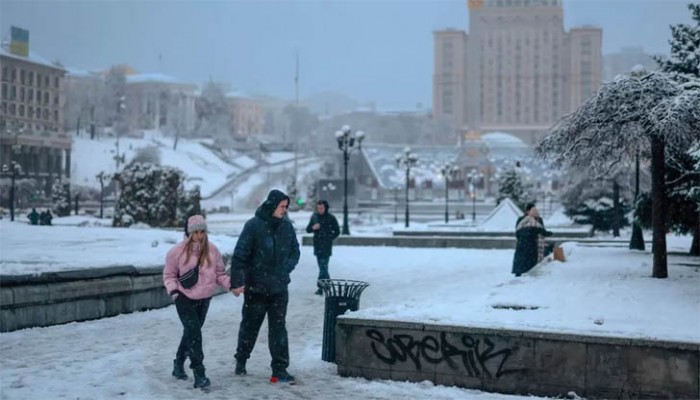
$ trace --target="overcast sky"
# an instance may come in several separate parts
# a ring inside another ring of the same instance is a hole
[[[201,84],[210,78],[228,82],[234,87],[252,93],[262,93],[292,99],[294,94],[295,51],[300,53],[300,97],[323,91],[338,91],[361,101],[373,101],[381,109],[414,109],[419,102],[427,109],[432,103],[433,31],[450,27],[468,30],[466,0],[452,1],[368,1],[356,0],[334,1],[155,1],[70,1],[0,0],[0,32],[3,40],[8,40],[10,24],[30,30],[30,46],[33,51],[50,60],[59,60],[68,67],[80,69],[104,69],[115,64],[129,64],[141,72],[161,72],[185,81]],[[689,0],[564,0],[565,29],[587,23],[603,27],[603,53],[615,52],[624,46],[640,46],[650,53],[668,53],[669,24],[690,23],[690,14],[686,6]]]

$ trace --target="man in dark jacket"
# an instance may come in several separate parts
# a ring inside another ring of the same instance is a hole
[[[328,202],[324,200],[319,200],[316,204],[316,211],[311,217],[306,229],[306,233],[313,233],[314,254],[317,258],[319,270],[318,280],[325,279],[330,279],[328,268],[330,256],[332,255],[332,250],[333,240],[339,236],[340,232],[338,222],[334,215],[328,212],[329,206]],[[321,296],[322,292],[320,286],[317,282],[318,288],[316,294]]]
[[[288,339],[286,328],[286,317],[288,301],[288,287],[290,275],[300,258],[299,246],[294,228],[290,221],[284,218],[290,201],[289,197],[279,190],[272,190],[267,198],[257,210],[254,217],[246,222],[236,245],[232,259],[231,270],[231,288],[236,296],[244,292],[244,301],[237,345],[235,375],[246,375],[246,363],[254,347],[262,323],[267,313],[269,336],[269,350],[272,358],[271,365],[272,371],[271,382],[294,382],[294,377],[287,372],[289,361]]]

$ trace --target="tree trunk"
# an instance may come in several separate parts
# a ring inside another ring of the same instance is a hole
[[[619,185],[616,180],[613,180],[613,222],[612,220],[613,237],[620,237],[620,202],[619,195],[620,189]]]
[[[651,142],[652,195],[652,218],[653,240],[653,272],[652,277],[659,278],[668,278],[667,265],[666,231],[665,170],[665,145],[664,138],[658,135],[653,135]]]
[[[630,249],[641,250],[645,250],[645,246],[642,229],[638,222],[636,217],[633,219],[632,234],[629,246]],[[635,162],[635,185],[634,208],[636,209],[639,197],[640,171],[640,166],[639,155],[637,154]]]
[[[693,238],[689,255],[694,256],[700,256],[700,218],[698,218],[698,223],[695,227],[693,235]]]

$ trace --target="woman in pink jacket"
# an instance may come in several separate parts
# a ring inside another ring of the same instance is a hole
[[[181,340],[176,355],[172,375],[179,379],[188,379],[184,369],[184,362],[188,355],[190,359],[190,367],[193,371],[195,379],[194,388],[204,388],[210,385],[210,381],[205,375],[205,369],[203,363],[202,336],[201,329],[205,320],[211,298],[214,294],[218,285],[230,291],[230,278],[225,270],[221,254],[215,245],[208,241],[206,222],[201,215],[194,215],[188,218],[185,230],[186,238],[167,252],[163,276],[164,286],[175,303],[178,314],[184,328]],[[197,281],[194,285],[188,289],[183,287],[178,278],[198,266],[199,270]]]

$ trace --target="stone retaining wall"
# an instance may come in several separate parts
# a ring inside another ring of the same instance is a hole
[[[172,303],[162,284],[162,268],[146,268],[138,269],[127,266],[48,273],[37,276],[0,276],[0,333],[31,327],[38,327],[109,317],[132,312],[164,307]]]
[[[700,344],[628,339],[522,331],[488,329],[393,321],[383,321],[340,317],[336,326],[336,356],[339,375],[348,376],[418,382],[428,380],[438,384],[505,393],[544,396],[566,396],[570,391],[587,398],[626,399],[634,398],[655,399],[700,399]]]

